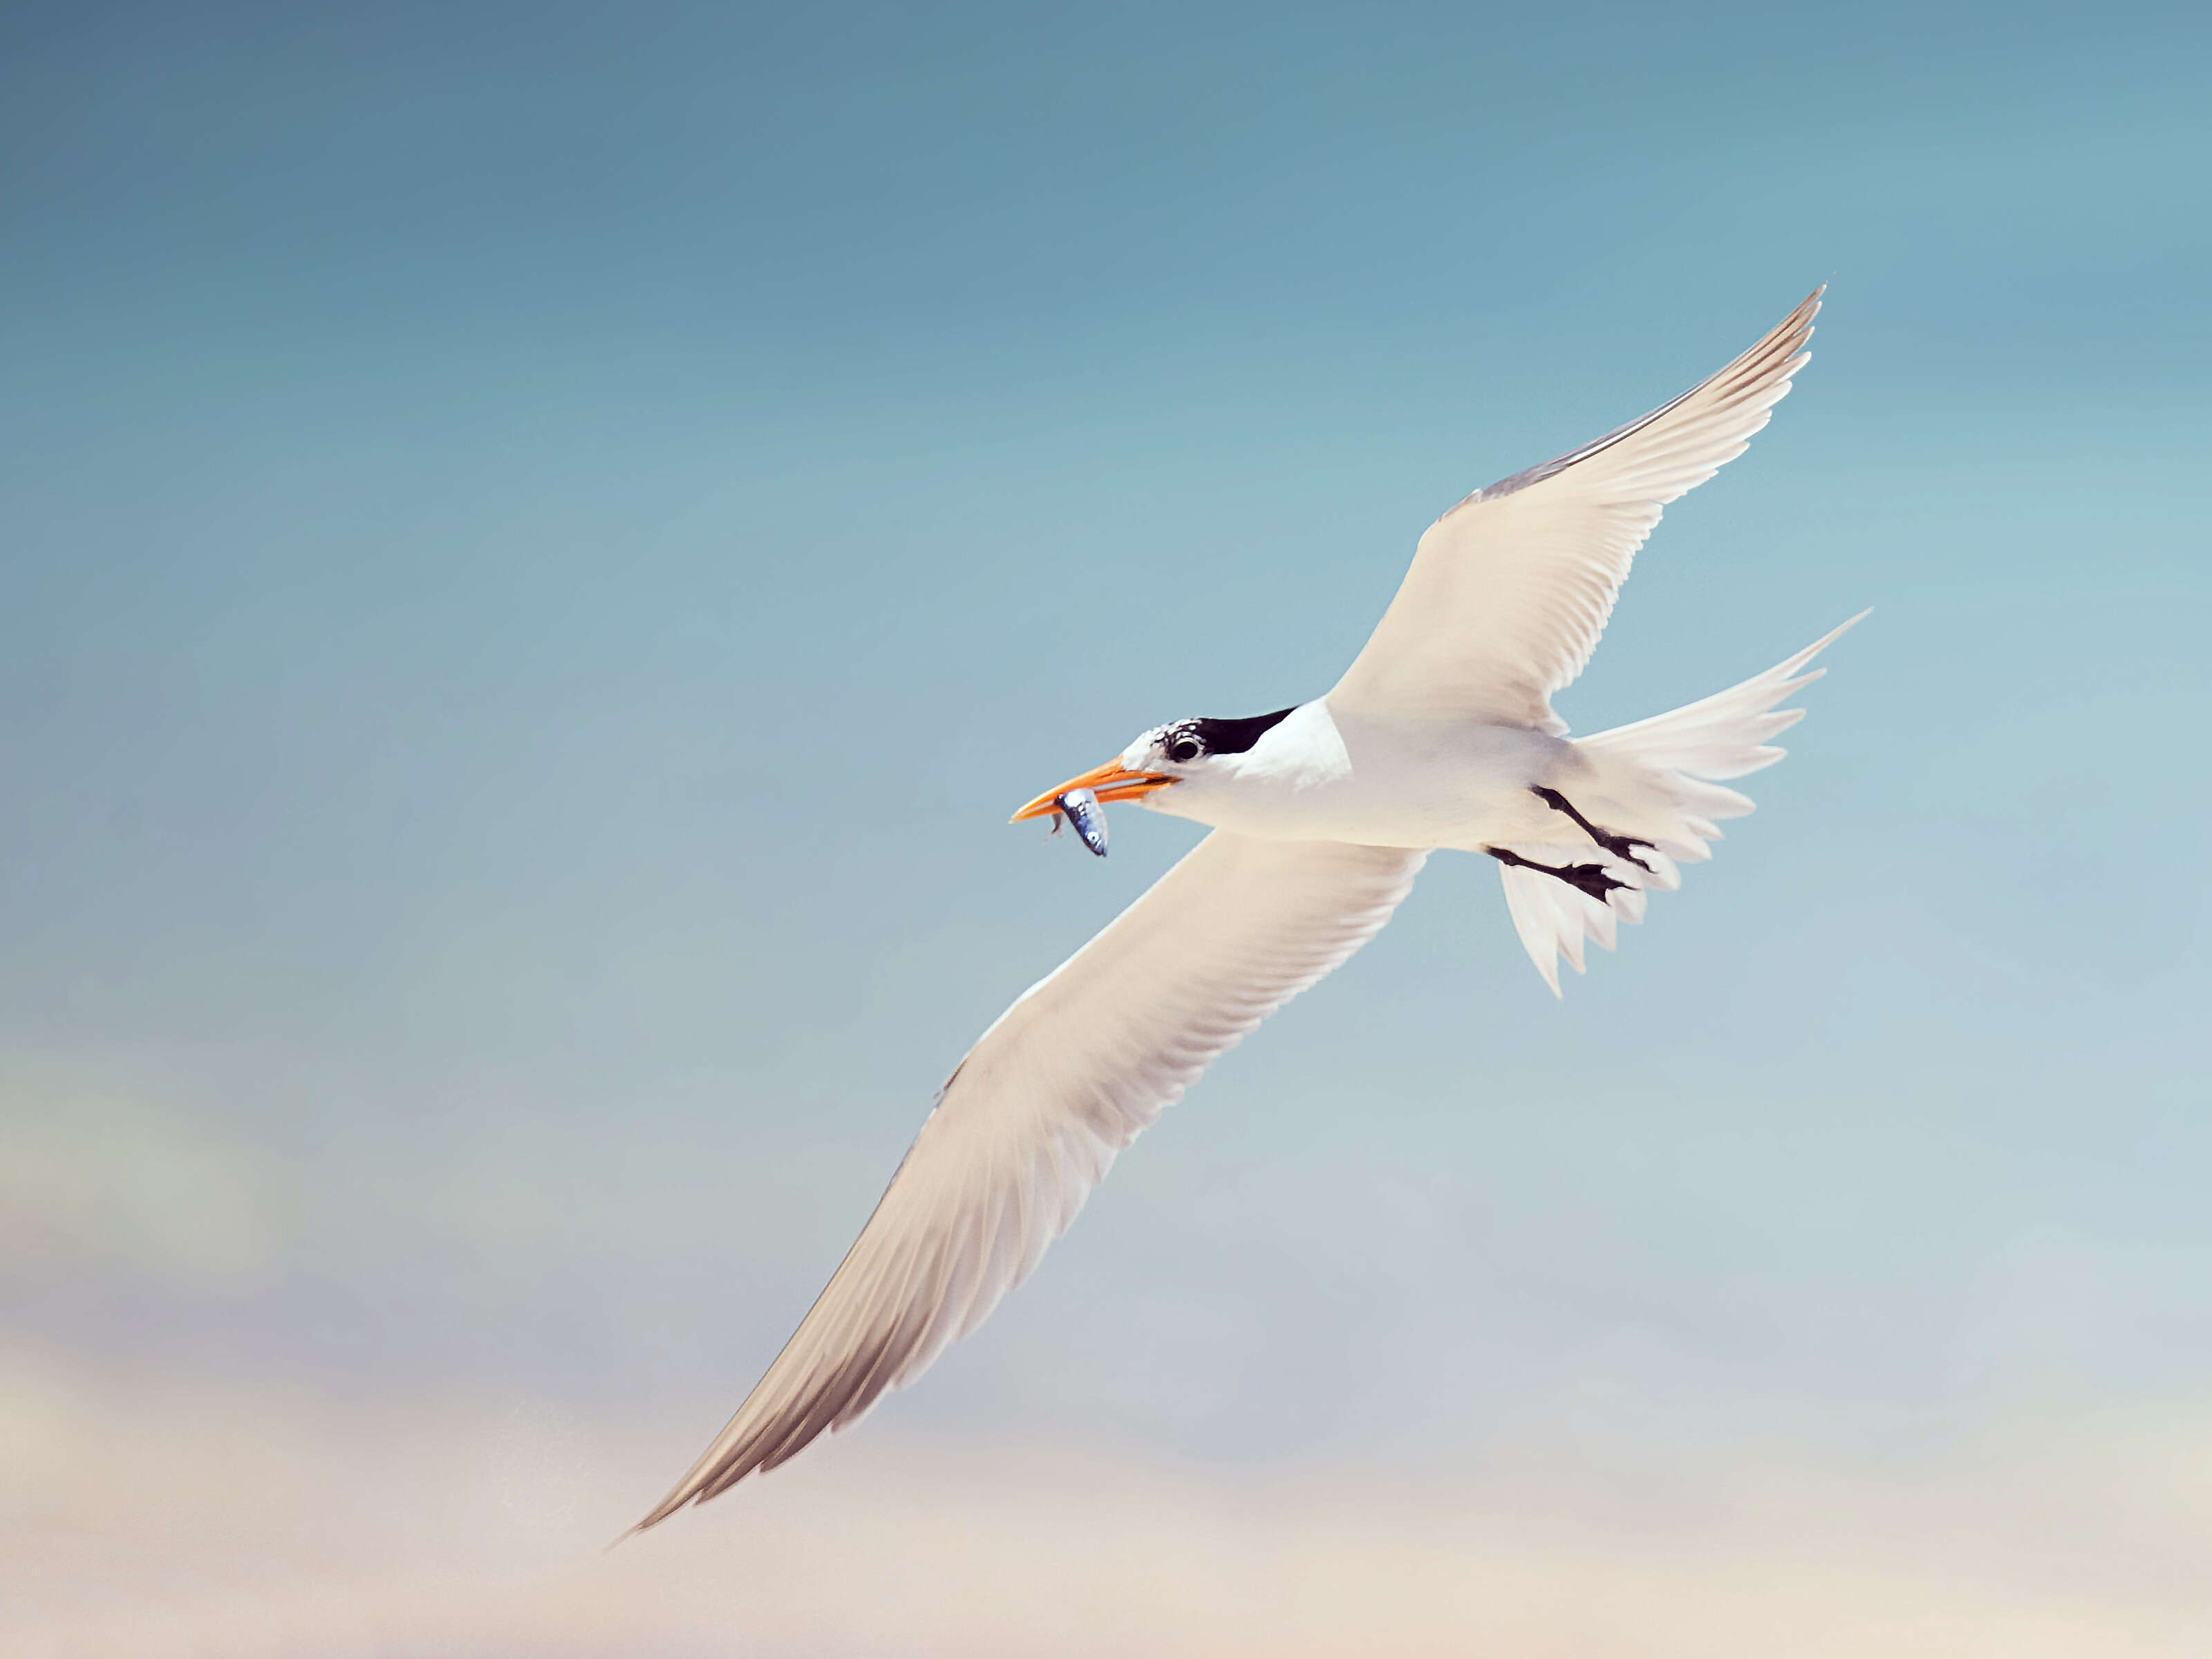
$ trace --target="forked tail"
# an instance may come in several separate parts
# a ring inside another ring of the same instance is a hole
[[[1821,639],[1762,673],[1689,706],[1578,740],[1575,746],[1590,767],[1591,781],[1574,805],[1620,846],[1602,846],[1567,826],[1558,847],[1515,848],[1500,860],[1504,894],[1517,933],[1546,982],[1559,994],[1558,957],[1583,971],[1585,939],[1613,949],[1618,921],[1641,921],[1648,889],[1670,890],[1679,885],[1678,864],[1709,860],[1711,842],[1723,838],[1715,821],[1748,815],[1754,803],[1720,783],[1777,763],[1787,752],[1770,741],[1803,717],[1802,709],[1778,709],[1775,706],[1826,672],[1807,667],[1813,659],[1867,613],[1863,611]],[[1575,879],[1561,878],[1562,867],[1577,872]]]

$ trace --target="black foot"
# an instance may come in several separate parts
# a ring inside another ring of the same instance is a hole
[[[1486,846],[1483,850],[1503,864],[1534,870],[1557,878],[1602,903],[1607,902],[1609,892],[1630,884],[1611,877],[1601,866],[1588,864],[1553,866],[1545,866],[1526,859],[1507,848]]]
[[[1632,849],[1654,847],[1650,841],[1607,832],[1589,822],[1559,792],[1545,787],[1533,786],[1530,792],[1553,810],[1566,815],[1599,846],[1615,856],[1633,863],[1648,872],[1656,872]]]

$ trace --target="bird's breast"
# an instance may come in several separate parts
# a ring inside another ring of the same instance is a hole
[[[1241,834],[1276,840],[1324,840],[1376,846],[1427,848],[1478,845],[1486,838],[1502,839],[1531,813],[1530,787],[1572,762],[1571,744],[1527,728],[1463,722],[1368,724],[1334,716],[1324,703],[1316,703],[1320,717],[1271,755],[1264,743],[1239,767],[1158,792],[1146,805]]]

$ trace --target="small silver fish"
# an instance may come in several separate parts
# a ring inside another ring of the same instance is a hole
[[[1108,854],[1108,833],[1106,816],[1092,790],[1079,787],[1054,797],[1060,815],[1054,819],[1054,833],[1058,835],[1063,821],[1072,824],[1087,848],[1095,854],[1103,858]]]

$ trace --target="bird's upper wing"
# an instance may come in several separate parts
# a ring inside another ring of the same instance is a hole
[[[854,1422],[885,1391],[913,1380],[1032,1269],[1124,1147],[1207,1067],[1288,999],[1333,970],[1382,927],[1411,886],[1425,853],[1333,843],[1263,842],[1216,830],[1063,966],[1030,989],[992,1026],[956,1070],[865,1229],[802,1324],[717,1439],[640,1528],[789,1458],[823,1432]]]
[[[1548,699],[1580,673],[1595,649],[1634,556],[1670,503],[1743,452],[1802,365],[1823,289],[1815,291],[1765,337],[1718,373],[1650,414],[1577,449],[1478,491],[1446,513],[1422,537],[1411,568],[1384,618],[1328,699],[1339,707],[1394,716],[1494,720],[1564,733]]]

